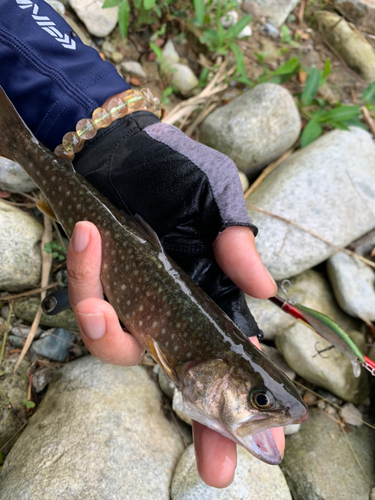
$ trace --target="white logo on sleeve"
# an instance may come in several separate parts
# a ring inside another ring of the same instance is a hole
[[[62,44],[62,46],[68,49],[75,50],[76,48],[76,44],[73,38],[71,38],[66,34],[63,35],[56,27],[56,24],[52,21],[46,16],[42,16],[38,15],[39,10],[39,6],[34,2],[30,0],[15,0],[21,9],[25,9],[32,8],[32,17],[41,28],[53,37],[54,37],[56,41]]]

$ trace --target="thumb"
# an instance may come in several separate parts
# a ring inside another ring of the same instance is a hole
[[[218,264],[225,274],[242,290],[250,296],[263,299],[269,298],[277,293],[277,285],[263,264],[256,248],[255,242],[255,238],[250,228],[239,226],[230,226],[218,235],[213,244],[214,255]]]

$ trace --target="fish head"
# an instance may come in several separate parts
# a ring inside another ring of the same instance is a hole
[[[259,459],[269,464],[278,465],[282,459],[270,429],[276,427],[303,422],[307,417],[307,408],[291,380],[259,351],[254,361],[242,360],[233,364],[231,359],[220,358],[205,360],[187,368],[182,383],[181,391],[183,397],[184,411],[190,418],[199,422],[227,437],[242,446]]]

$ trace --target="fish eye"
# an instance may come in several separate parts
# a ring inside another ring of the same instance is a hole
[[[249,396],[249,401],[256,409],[263,410],[269,409],[273,408],[275,402],[273,396],[271,392],[265,389],[259,388],[255,388],[250,391]]]

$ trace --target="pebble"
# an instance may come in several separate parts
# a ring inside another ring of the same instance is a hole
[[[176,388],[175,387],[173,396],[172,405],[173,410],[182,421],[190,425],[192,425],[192,420],[184,413],[183,408],[183,404],[182,393]]]
[[[372,485],[373,472],[375,468],[375,435],[373,430],[366,427],[354,428],[344,436],[340,426],[324,413],[317,409],[310,409],[309,417],[297,434],[288,439],[284,457],[281,466],[290,487],[294,500],[368,500]]]
[[[147,76],[140,63],[136,61],[126,61],[121,63],[121,71],[125,74],[133,75],[140,78],[146,78]]]
[[[63,361],[67,358],[70,349],[74,343],[75,339],[75,335],[69,331],[62,328],[56,328],[49,335],[33,342],[31,349],[37,354],[55,361]]]
[[[374,270],[358,259],[340,252],[332,256],[327,263],[327,270],[334,292],[336,298],[341,308],[349,314],[355,317],[370,321],[375,321],[375,274]]]
[[[236,472],[234,480],[231,485],[223,489],[217,489],[206,485],[200,478],[197,471],[194,449],[193,444],[185,450],[180,459],[174,473],[171,488],[171,500],[259,500],[260,497],[263,500],[292,500],[290,492],[284,476],[278,466],[272,466],[264,463],[254,457],[248,452],[241,447],[237,447],[238,457]]]
[[[314,403],[317,399],[317,396],[315,394],[308,392],[306,392],[303,397],[303,401],[304,400],[306,404],[310,405]]]
[[[62,16],[64,16],[65,12],[65,7],[63,3],[58,0],[45,0],[52,8]]]
[[[339,410],[339,414],[346,424],[349,424],[356,427],[359,427],[363,425],[361,412],[351,403],[347,403]]]
[[[111,59],[114,64],[118,64],[122,62],[124,58],[124,57],[120,52],[116,51],[113,51],[111,55]]]
[[[237,36],[238,39],[247,38],[245,37],[250,37],[252,34],[252,30],[250,26],[248,25],[249,26],[245,26]]]
[[[175,48],[174,44],[173,44],[172,40],[168,40],[163,49],[163,61],[172,64],[170,63],[175,63],[179,62],[179,55]]]
[[[71,6],[77,15],[85,25],[89,33],[98,37],[106,37],[112,32],[116,25],[118,20],[118,6],[104,9],[102,7],[104,0],[98,0],[94,1],[90,0],[69,0]]]
[[[301,427],[301,424],[290,424],[283,427],[285,437],[286,436],[292,435],[298,433]]]
[[[19,166],[18,163],[3,157],[0,157],[0,190],[7,191],[12,193],[19,192],[28,193],[38,188],[22,167]]]
[[[61,327],[74,332],[78,332],[78,325],[74,313],[70,308],[58,314],[51,316],[42,313],[40,324],[45,326],[54,327]],[[31,298],[26,298],[15,301],[13,307],[16,317],[27,321],[32,322],[40,304],[40,300],[36,297],[29,297]]]
[[[280,35],[280,31],[272,24],[270,22],[266,22],[262,27],[262,30],[264,33],[272,38],[278,38]]]
[[[373,164],[375,153],[375,145],[371,135],[359,127],[352,127],[350,131],[334,130],[324,135],[306,147],[294,153],[271,173],[245,201],[250,204],[294,222],[309,230],[313,230],[337,247],[345,247],[350,243],[375,227],[375,192],[373,188],[375,184],[375,170]],[[260,229],[257,239],[257,248],[264,264],[276,281],[297,275],[325,260],[337,251],[311,234],[283,221],[255,210],[249,210],[250,219]]]
[[[35,219],[18,208],[10,205],[0,199],[0,225],[1,229],[0,248],[0,254],[5,265],[0,265],[0,289],[9,292],[21,292],[25,290],[39,286],[41,271],[41,257],[40,242],[43,231],[42,225]]]
[[[160,67],[162,74],[168,76],[170,84],[178,89],[181,94],[185,96],[189,95],[193,89],[194,89],[198,86],[199,82],[198,78],[195,75],[191,68],[184,64],[178,63],[162,63]]]
[[[216,109],[202,122],[199,141],[229,156],[241,171],[252,174],[260,171],[261,168],[276,159],[292,146],[299,136],[301,123],[298,110],[290,93],[283,86],[267,83],[258,85],[235,99],[225,106]]]
[[[159,386],[163,393],[171,400],[173,399],[174,392],[175,388],[175,385],[169,378],[162,369],[158,369],[158,380]]]
[[[261,11],[259,5],[254,1],[246,0],[242,3],[241,8],[244,13],[252,15],[254,19],[258,19],[258,18],[262,17]]]
[[[375,2],[372,0],[334,0],[334,8],[337,10],[351,22],[355,24],[357,28],[369,33],[375,34]]]
[[[10,343],[13,348],[20,349],[23,347],[24,343],[23,339],[20,337],[14,335],[10,335],[9,334],[8,339]]]
[[[260,12],[262,16],[267,18],[274,26],[278,28],[284,24],[288,16],[291,12],[298,4],[298,0],[254,0],[254,2],[258,4]]]
[[[49,384],[52,377],[56,370],[55,368],[49,367],[42,367],[34,372],[32,375],[32,386],[36,393],[40,392]]]
[[[244,173],[239,171],[239,175],[243,191],[244,192],[246,192],[249,187],[249,181],[247,177]]]
[[[220,18],[220,22],[225,29],[227,29],[238,22],[238,12],[235,10],[230,10],[232,11],[228,11],[225,15]]]
[[[375,82],[375,52],[370,44],[361,36],[340,16],[334,13],[326,11],[319,11],[316,15],[322,33],[327,39],[332,46],[341,56],[351,68],[357,70],[367,83]]]
[[[169,488],[175,466],[184,448],[180,434],[174,422],[165,418],[162,407],[161,392],[143,367],[122,367],[105,364],[89,355],[67,364],[54,375],[43,401],[6,459],[3,467],[0,485],[0,499],[5,500],[24,500],[119,499],[170,500]]]
[[[17,325],[11,329],[11,331],[12,335],[26,339],[31,329],[31,326]],[[36,339],[42,334],[43,330],[39,327],[38,327],[35,333],[34,338],[36,338]]]

